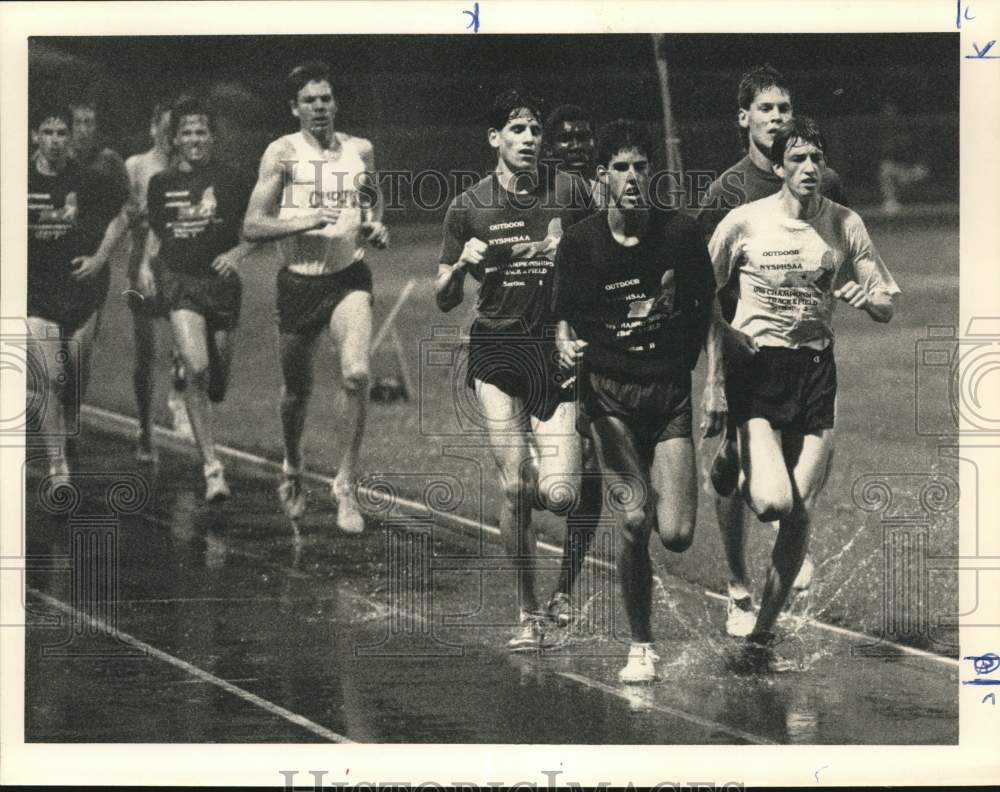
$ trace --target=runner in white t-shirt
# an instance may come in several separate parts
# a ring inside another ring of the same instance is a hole
[[[756,349],[747,360],[729,362],[728,390],[741,396],[728,405],[738,424],[741,466],[740,489],[750,507],[763,522],[778,519],[780,526],[756,623],[748,639],[752,647],[766,646],[773,638],[772,629],[806,553],[812,505],[825,482],[832,454],[837,382],[833,351],[832,313],[838,299],[869,314],[875,322],[889,322],[893,313],[893,298],[900,290],[879,256],[858,214],[820,195],[824,161],[822,137],[816,123],[802,115],[786,123],[775,137],[771,154],[774,171],[784,182],[779,193],[732,210],[717,227],[709,246],[720,289],[738,273],[739,299],[731,327],[746,337],[746,343],[726,347]]]

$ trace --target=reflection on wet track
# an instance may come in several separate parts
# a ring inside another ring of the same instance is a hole
[[[28,742],[303,742],[341,740],[378,742],[694,744],[954,744],[957,740],[957,669],[919,656],[867,657],[850,649],[858,640],[786,623],[776,665],[768,673],[736,673],[736,645],[723,634],[723,608],[694,586],[666,576],[653,595],[661,678],[655,685],[629,688],[615,678],[627,648],[627,627],[610,571],[589,565],[580,583],[586,602],[577,624],[553,634],[553,646],[540,654],[513,656],[503,651],[516,611],[511,574],[499,546],[435,526],[430,520],[389,514],[355,538],[332,530],[333,509],[314,491],[310,512],[298,527],[285,521],[277,507],[271,474],[231,468],[234,498],[220,507],[203,505],[195,467],[184,456],[163,452],[159,468],[136,472],[127,442],[110,435],[96,435],[87,441],[102,469],[81,467],[79,503],[39,497],[43,468],[29,463],[26,478],[28,565],[25,731]],[[107,495],[127,473],[140,478],[139,493]],[[542,592],[553,584],[559,559],[545,558]]]

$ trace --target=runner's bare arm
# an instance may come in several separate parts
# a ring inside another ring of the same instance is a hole
[[[711,437],[719,433],[725,427],[728,408],[725,395],[722,343],[726,326],[718,300],[713,300],[713,313],[705,343],[707,374],[702,403],[702,427],[704,437]]]
[[[464,295],[464,282],[467,269],[470,265],[475,266],[481,263],[484,257],[487,247],[486,243],[474,237],[467,241],[458,260],[453,265],[439,264],[438,274],[435,283],[435,296],[438,307],[443,311],[449,311],[461,303]]]
[[[365,201],[363,213],[364,221],[362,225],[363,232],[367,241],[376,248],[383,249],[389,245],[389,233],[382,221],[384,207],[379,187],[375,166],[374,150],[370,141],[362,138],[356,138],[359,153],[365,167],[365,171],[361,176],[360,188]]]
[[[278,239],[337,222],[340,213],[338,209],[319,208],[286,218],[278,218],[278,210],[285,184],[286,171],[290,171],[294,156],[292,148],[285,144],[272,143],[262,157],[258,178],[250,198],[243,226],[243,238],[249,241],[256,242]]]

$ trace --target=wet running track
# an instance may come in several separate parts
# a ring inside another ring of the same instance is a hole
[[[738,644],[724,635],[724,607],[698,587],[666,576],[655,590],[654,614],[661,678],[655,685],[629,688],[615,678],[627,648],[627,628],[610,569],[589,564],[580,582],[586,604],[578,624],[552,634],[552,646],[539,654],[511,655],[503,649],[517,614],[510,567],[497,543],[436,525],[428,519],[386,510],[359,538],[332,529],[333,511],[321,488],[313,488],[308,517],[293,527],[277,509],[274,474],[250,463],[227,465],[233,498],[222,505],[204,505],[200,469],[189,452],[163,450],[157,467],[138,468],[123,437],[89,431],[75,491],[47,493],[44,463],[31,461],[26,468],[27,592],[25,739],[29,742],[405,742],[611,744],[955,744],[958,737],[957,666],[933,657],[865,651],[861,637],[847,637],[788,620],[773,668],[751,673],[739,666]],[[544,555],[541,592],[552,590],[559,558]]]

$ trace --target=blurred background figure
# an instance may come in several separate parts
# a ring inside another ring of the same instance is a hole
[[[893,215],[898,214],[902,208],[901,198],[906,196],[906,188],[927,178],[930,172],[927,166],[916,159],[912,138],[897,105],[890,100],[883,104],[879,115],[881,138],[881,159],[878,173],[883,212]]]

